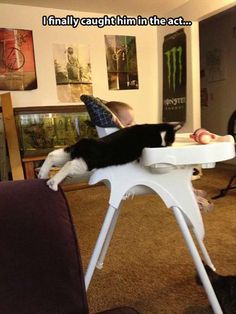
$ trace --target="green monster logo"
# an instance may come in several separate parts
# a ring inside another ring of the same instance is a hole
[[[165,52],[165,54],[167,57],[167,64],[168,74],[168,78],[169,90],[171,87],[171,83],[172,81],[172,85],[174,92],[176,88],[176,79],[177,79],[176,75],[177,69],[177,64],[179,68],[178,83],[180,86],[182,82],[182,56],[183,50],[181,46],[178,47],[174,47],[171,49]],[[172,63],[171,61],[172,59]],[[171,74],[172,72],[172,76]]]

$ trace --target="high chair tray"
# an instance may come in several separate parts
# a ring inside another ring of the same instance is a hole
[[[181,165],[189,165],[202,164],[207,168],[214,167],[214,163],[217,162],[226,160],[231,159],[235,157],[235,143],[233,138],[230,134],[223,137],[219,136],[208,144],[197,144],[194,140],[190,139],[189,133],[176,134],[176,139],[173,146],[161,148],[144,148],[141,160],[143,165],[146,166],[156,167],[168,165],[172,165],[176,166]]]

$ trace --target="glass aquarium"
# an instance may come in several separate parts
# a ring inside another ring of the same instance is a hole
[[[88,114],[84,106],[69,106],[73,108],[58,106],[56,108],[42,107],[40,111],[35,108],[30,108],[22,110],[19,108],[15,109],[16,124],[17,126],[19,136],[20,148],[22,157],[35,156],[42,156],[55,149],[68,146],[74,144],[81,138],[94,138],[98,136],[95,128],[92,124]]]

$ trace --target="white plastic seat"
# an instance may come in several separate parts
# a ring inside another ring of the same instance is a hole
[[[104,128],[96,126],[96,129],[99,137],[101,138],[112,133],[116,132],[119,129],[117,128],[110,127],[108,128]]]
[[[204,287],[210,303],[215,314],[223,314],[202,262],[202,260],[189,229],[192,229],[204,260],[213,270],[214,268],[203,242],[204,234],[204,227],[201,214],[193,191],[191,179],[194,166],[199,163],[204,167],[214,167],[216,162],[233,158],[235,156],[234,141],[232,136],[228,136],[224,142],[216,141],[208,145],[202,145],[194,144],[189,138],[189,134],[181,134],[176,136],[176,141],[173,147],[159,148],[144,148],[140,162],[134,162],[119,166],[112,166],[94,171],[90,178],[89,184],[94,184],[103,181],[109,184],[110,192],[109,207],[87,270],[85,277],[86,289],[88,287],[94,272],[95,267],[102,268],[104,260],[116,223],[119,213],[121,201],[133,194],[156,193],[160,196],[168,208],[172,209],[184,238]]]

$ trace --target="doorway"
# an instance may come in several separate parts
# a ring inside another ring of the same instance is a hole
[[[204,20],[199,23],[200,60],[201,78],[201,126],[216,134],[223,135],[227,134],[228,123],[230,117],[235,110],[236,106],[236,6],[216,15]]]

